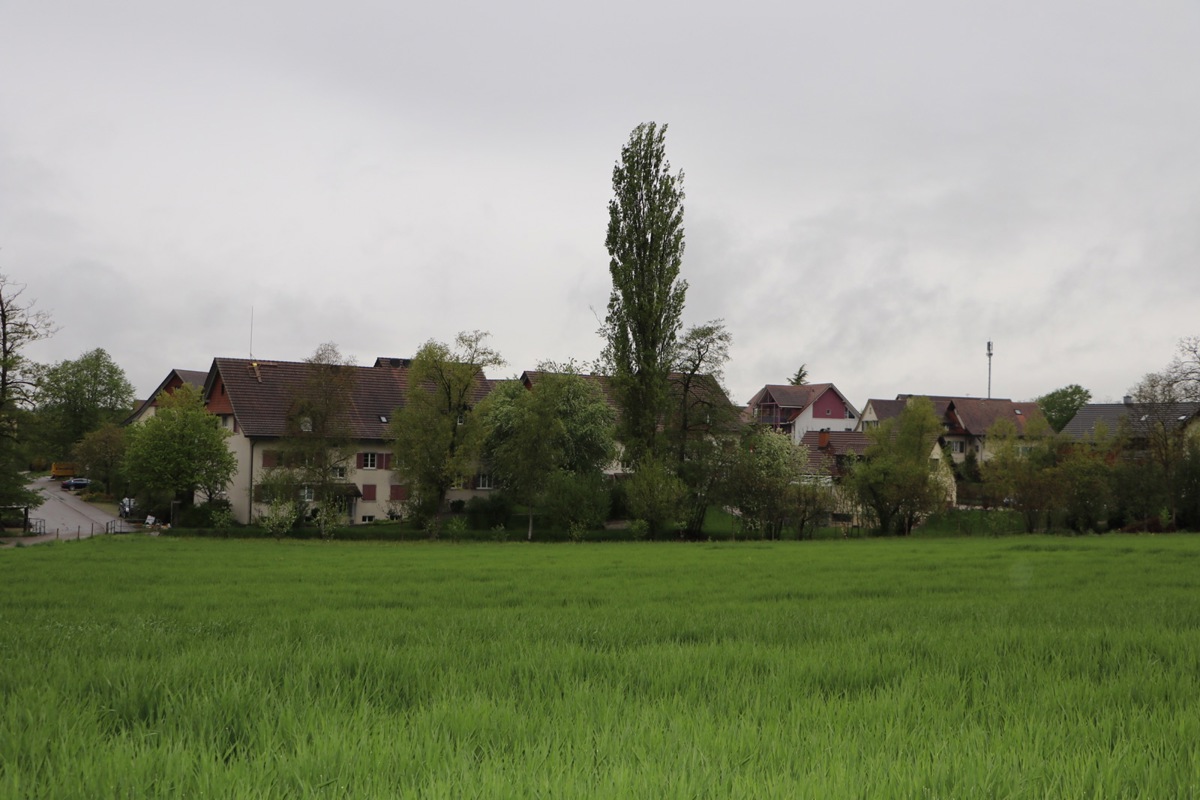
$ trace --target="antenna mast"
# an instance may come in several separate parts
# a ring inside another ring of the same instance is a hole
[[[987,343],[988,375],[988,383],[987,398],[991,400],[992,368],[993,347],[993,343],[990,339]]]
[[[254,318],[254,309],[252,304],[251,308],[250,321],[250,329],[249,354],[250,360],[253,360],[253,340]],[[990,350],[990,343],[989,348]]]

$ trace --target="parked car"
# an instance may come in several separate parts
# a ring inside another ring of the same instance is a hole
[[[90,479],[82,477],[75,477],[62,482],[61,486],[63,490],[74,490],[83,489],[89,487],[91,482]]]

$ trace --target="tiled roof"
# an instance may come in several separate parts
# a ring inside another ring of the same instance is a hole
[[[297,397],[301,395],[309,378],[309,365],[303,362],[216,358],[205,384],[205,397],[209,397],[218,380],[223,384],[230,405],[241,430],[250,437],[279,437],[285,435],[288,416]],[[346,366],[342,369],[353,370],[354,377],[350,403],[346,413],[354,438],[366,440],[383,440],[387,438],[387,429],[394,412],[405,404],[409,380],[409,364],[402,359],[400,366],[391,366],[391,359],[379,359],[373,367]],[[492,381],[482,377],[477,384],[471,400],[476,404],[491,390]]]
[[[177,379],[181,385],[189,385],[199,388],[204,386],[207,375],[205,371],[172,369],[167,376],[145,400],[135,402],[133,412],[126,420],[126,424],[136,419],[144,412],[146,408],[154,403],[167,386],[173,383]]]
[[[960,421],[965,433],[976,436],[984,436],[995,423],[1003,419],[1008,419],[1015,425],[1018,435],[1024,435],[1027,427],[1032,420],[1045,418],[1036,402],[1014,402],[1010,400],[971,398],[955,398],[953,402],[953,412]]]
[[[868,404],[875,413],[876,419],[880,422],[890,419],[899,415],[907,405],[907,401],[903,400],[873,399],[869,399]]]
[[[801,443],[808,448],[808,469],[810,474],[838,474],[837,463],[839,457],[862,456],[871,444],[871,439],[867,434],[849,431],[807,431],[801,439]],[[824,436],[827,445],[821,448],[821,441]]]
[[[834,387],[832,383],[821,383],[819,384],[807,384],[798,386],[788,385],[765,385],[749,402],[750,407],[756,406],[765,401],[769,397],[778,406],[782,408],[804,409],[817,399],[827,390]]]
[[[1139,426],[1151,421],[1169,423],[1175,426],[1185,425],[1200,416],[1200,403],[1148,404],[1129,403],[1089,404],[1082,407],[1062,431],[1064,435],[1077,439],[1087,439],[1094,435],[1098,426],[1104,427],[1109,435],[1116,434],[1126,418],[1136,434]]]
[[[917,397],[927,397],[933,403],[935,414],[951,425],[947,433],[983,436],[999,419],[1008,419],[1013,422],[1019,435],[1023,435],[1030,421],[1044,417],[1036,402],[1016,402],[1006,398],[985,398],[899,394],[895,400],[881,400],[873,399],[869,401],[880,422],[898,416],[910,400]]]

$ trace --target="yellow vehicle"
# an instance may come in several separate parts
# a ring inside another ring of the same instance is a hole
[[[72,462],[53,462],[51,468],[51,479],[57,480],[74,477],[76,474],[76,464]]]

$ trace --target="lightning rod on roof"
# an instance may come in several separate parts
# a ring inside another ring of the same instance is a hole
[[[991,399],[991,371],[993,352],[993,343],[990,339],[987,343],[988,373],[988,384],[987,399]]]
[[[254,309],[252,304],[250,311],[250,328],[249,351],[250,360],[253,360],[253,338],[254,316]]]

